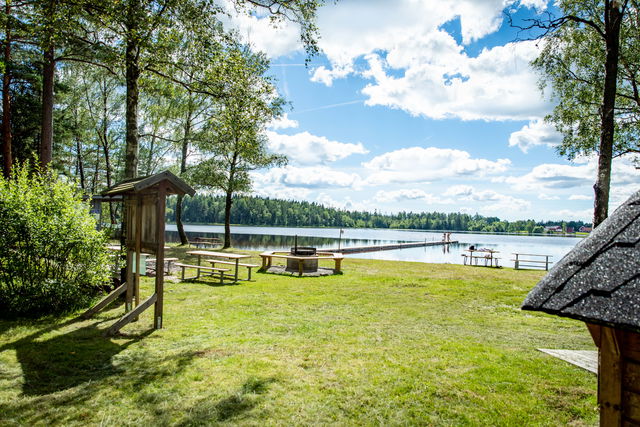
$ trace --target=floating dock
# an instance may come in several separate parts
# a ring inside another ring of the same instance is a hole
[[[329,249],[321,249],[322,252],[333,252],[345,254],[349,254],[371,252],[379,251],[400,249],[433,246],[441,246],[451,244],[456,244],[459,242],[454,240],[446,242],[442,241],[432,241],[418,242],[400,243],[380,245],[367,246],[349,247]]]

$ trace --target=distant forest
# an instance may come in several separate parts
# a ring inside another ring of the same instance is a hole
[[[236,197],[232,206],[231,219],[232,224],[264,226],[305,227],[335,227],[380,228],[435,230],[529,233],[544,233],[544,226],[560,226],[567,228],[572,227],[576,230],[583,225],[591,225],[580,221],[559,221],[537,222],[533,220],[521,220],[510,222],[494,217],[456,213],[422,212],[424,213],[402,212],[395,214],[387,214],[342,210],[304,201],[294,201],[254,197]],[[224,200],[223,196],[197,195],[193,197],[186,197],[183,202],[183,222],[188,223],[219,224],[224,222]],[[167,214],[169,221],[175,222],[175,198],[171,198],[168,204]]]

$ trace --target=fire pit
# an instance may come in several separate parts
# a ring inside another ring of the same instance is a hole
[[[295,246],[290,249],[290,255],[298,256],[303,257],[311,257],[313,258],[303,260],[303,272],[316,272],[318,269],[318,260],[316,252],[316,248],[312,247],[298,247],[297,242],[297,234],[295,237]],[[299,259],[287,259],[287,270],[298,271],[299,269]]]

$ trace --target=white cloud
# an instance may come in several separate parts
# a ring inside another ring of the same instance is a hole
[[[268,127],[273,130],[283,129],[298,128],[299,124],[297,121],[289,118],[287,112],[279,118],[271,122]]]
[[[372,206],[366,202],[357,202],[353,201],[350,197],[346,197],[341,201],[336,200],[332,198],[332,197],[325,193],[321,193],[317,196],[316,201],[321,205],[335,208],[344,210],[359,211],[372,211]]]
[[[552,211],[547,214],[546,215],[545,219],[550,220],[557,220],[561,219],[570,220],[580,220],[586,222],[591,222],[593,218],[593,210],[591,209],[574,210],[568,209],[562,209],[560,210]]]
[[[368,152],[361,143],[344,143],[327,139],[326,137],[313,135],[306,131],[292,135],[279,134],[271,131],[267,131],[268,143],[269,149],[274,152],[287,155],[294,163],[309,165],[338,161],[354,154],[367,154]]]
[[[254,50],[265,52],[271,58],[292,54],[303,49],[300,39],[300,29],[299,25],[288,20],[273,21],[269,16],[265,16],[263,9],[239,8],[234,7],[236,3],[230,0],[223,0],[222,4],[228,16],[220,14],[216,17],[221,20],[225,28],[235,30],[245,42],[251,45]]]
[[[517,146],[525,153],[531,148],[535,146],[544,145],[548,147],[554,147],[560,144],[562,140],[562,135],[555,130],[554,126],[547,123],[541,119],[537,119],[524,126],[522,129],[511,134],[509,140],[509,146],[513,147]]]
[[[518,1],[514,0],[462,0],[458,1],[396,0],[392,2],[379,0],[354,0],[325,5],[319,10],[317,22],[320,33],[319,44],[331,66],[320,66],[312,70],[311,80],[331,86],[335,79],[357,74],[373,80],[362,92],[369,97],[366,105],[380,105],[404,110],[411,114],[434,118],[456,117],[466,120],[527,120],[542,117],[548,108],[537,90],[537,78],[528,64],[538,53],[534,42],[511,43],[482,51],[475,57],[469,57],[464,50],[464,46],[498,30],[502,22],[502,11],[507,7],[534,7],[541,11],[546,7],[543,0]],[[265,50],[271,58],[302,51],[298,26],[284,20],[275,31],[267,16],[232,13],[233,17],[229,22],[259,50]],[[461,45],[443,29],[443,25],[459,18],[462,41]],[[364,71],[355,65],[359,58],[366,58],[370,68]]]
[[[506,45],[483,50],[477,57],[471,58],[462,52],[450,35],[440,31],[423,40],[424,45],[415,47],[416,52],[388,53],[386,60],[379,55],[370,55],[366,57],[371,68],[364,75],[375,80],[361,91],[369,97],[366,105],[380,105],[403,110],[415,116],[419,115],[434,119],[455,118],[466,120],[531,120],[543,116],[550,106],[542,99],[537,87],[537,77],[530,69],[529,62],[537,56],[538,50],[533,42],[510,43]],[[404,74],[400,77],[393,76],[388,69],[404,69]],[[448,38],[450,43],[442,42]]]
[[[592,185],[594,181],[594,176],[595,170],[591,164],[579,165],[578,166],[557,164],[542,164],[533,168],[531,172],[519,177],[507,177],[504,181],[518,190],[539,192],[547,190],[551,191],[551,195],[555,191],[582,187]]]
[[[508,159],[499,159],[495,161],[471,158],[470,154],[464,151],[451,149],[412,147],[389,152],[375,157],[362,165],[372,173],[366,179],[368,185],[374,185],[394,183],[422,182],[460,176],[473,177],[480,177],[490,174],[500,173],[506,171],[511,163]]]
[[[401,202],[415,200],[421,200],[431,204],[447,204],[453,202],[449,199],[442,199],[420,189],[400,189],[402,190],[387,191],[381,190],[376,193],[374,197],[374,200],[381,203],[386,203]]]
[[[559,196],[546,193],[541,193],[536,197],[541,200],[560,200],[560,198]]]
[[[267,184],[277,184],[288,187],[299,187],[312,189],[317,188],[356,188],[360,186],[361,179],[358,174],[339,171],[325,166],[301,167],[287,166],[269,170],[255,178]]]
[[[584,195],[573,194],[569,196],[568,200],[579,200],[584,201],[589,200],[593,200],[593,197]]]
[[[523,199],[517,198],[490,190],[483,190],[479,191],[468,185],[458,185],[449,187],[443,195],[457,198],[463,201],[473,201],[487,204],[482,207],[484,211],[496,212],[505,211],[528,211],[531,207],[531,203]]]

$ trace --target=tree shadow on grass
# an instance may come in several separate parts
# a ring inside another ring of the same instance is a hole
[[[188,417],[182,420],[177,424],[181,426],[204,425],[218,422],[223,422],[236,419],[252,409],[259,403],[260,395],[266,393],[270,384],[276,381],[274,378],[262,378],[250,377],[242,386],[239,390],[224,398],[217,401],[203,400],[198,403],[188,411]]]
[[[95,381],[121,372],[121,368],[114,366],[112,362],[113,357],[131,345],[148,335],[151,331],[131,338],[125,344],[119,344],[103,336],[103,329],[98,328],[100,321],[50,338],[42,338],[41,332],[14,342],[11,346],[15,349],[17,358],[22,368],[23,376],[23,395],[30,396],[49,394],[77,386],[88,381]]]

